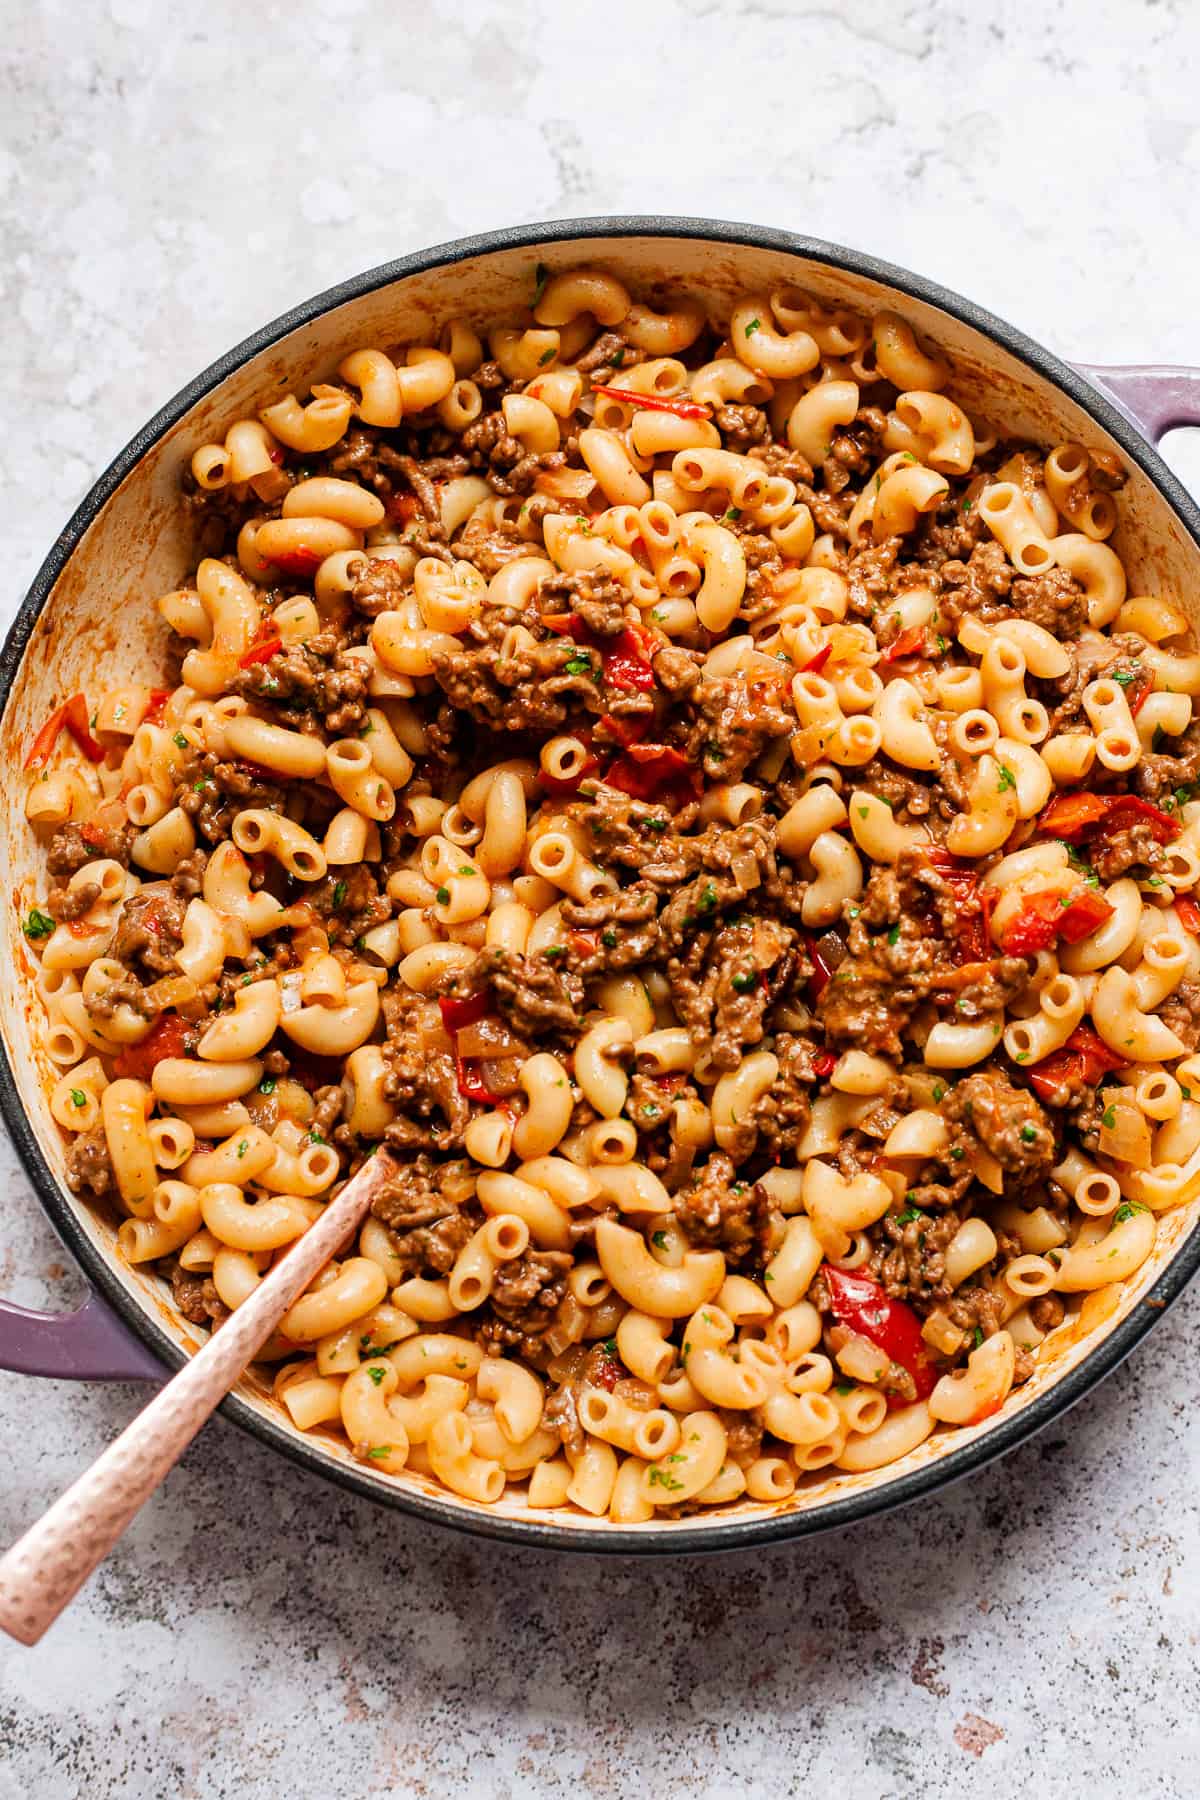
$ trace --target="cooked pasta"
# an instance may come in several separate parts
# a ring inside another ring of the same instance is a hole
[[[159,604],[178,680],[65,700],[30,746],[27,818],[47,844],[48,890],[22,921],[46,1014],[45,1055],[71,1188],[111,1214],[120,1255],[158,1274],[189,1321],[219,1326],[381,1143],[396,1165],[358,1236],[293,1305],[268,1348],[278,1402],[298,1429],[334,1432],[384,1478],[412,1469],[483,1506],[519,1486],[530,1501],[635,1525],[682,1508],[779,1505],[840,1470],[871,1470],[1000,1409],[1089,1291],[1135,1275],[1154,1249],[1157,1214],[1200,1192],[1200,737],[1191,719],[1200,667],[1172,598],[1135,594],[1111,545],[1123,473],[1101,447],[1005,444],[960,404],[952,367],[899,316],[831,314],[792,288],[746,295],[721,318],[686,296],[652,311],[604,269],[538,270],[524,317],[444,322],[437,344],[353,345],[310,394],[272,394],[180,470],[207,552]]]

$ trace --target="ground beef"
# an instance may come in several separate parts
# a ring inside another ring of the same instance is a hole
[[[220,1325],[229,1315],[229,1310],[221,1301],[211,1277],[186,1271],[176,1263],[170,1271],[173,1301],[183,1317],[197,1325]]]
[[[701,678],[688,697],[695,711],[684,749],[689,761],[702,768],[711,781],[735,783],[769,743],[780,737],[793,735],[797,727],[795,712],[786,705],[786,694],[741,675]]]
[[[1164,1024],[1178,1036],[1189,1052],[1194,1051],[1200,1046],[1200,983],[1186,979],[1171,993],[1156,1011]]]
[[[1139,821],[1128,826],[1108,831],[1096,837],[1090,845],[1088,853],[1092,868],[1101,882],[1106,884],[1116,880],[1134,868],[1157,869],[1161,860],[1161,846],[1150,823]]]
[[[758,406],[744,404],[728,404],[718,407],[713,421],[722,434],[728,448],[743,455],[768,437],[770,429],[768,415]]]
[[[84,1005],[89,1017],[102,1024],[111,1020],[120,1008],[127,1007],[142,1018],[151,1019],[157,1015],[157,1009],[147,996],[142,986],[133,975],[125,972],[120,976],[106,981],[92,992],[84,995]]]
[[[496,731],[550,733],[563,727],[574,712],[603,713],[606,704],[596,678],[599,660],[586,662],[592,673],[568,669],[568,664],[583,664],[588,656],[572,639],[557,636],[504,651],[519,616],[507,608],[492,608],[472,624],[455,651],[441,650],[433,652],[434,675],[453,709]]]
[[[76,1194],[88,1193],[98,1200],[116,1196],[117,1189],[104,1130],[98,1129],[92,1132],[79,1134],[68,1146],[65,1157],[66,1181],[72,1192]]]
[[[182,924],[188,901],[173,885],[164,891],[142,891],[125,900],[108,954],[131,969],[140,967],[154,977],[180,973],[175,955],[182,946]]]
[[[511,1349],[536,1365],[546,1361],[547,1345],[542,1341],[555,1323],[568,1294],[567,1278],[575,1259],[567,1252],[529,1250],[518,1257],[500,1264],[478,1332],[483,1343]]]
[[[63,825],[54,833],[47,855],[47,870],[50,875],[68,879],[87,863],[97,859],[112,859],[128,869],[136,830],[132,825],[112,827],[92,822],[82,827],[72,824]]]
[[[327,732],[334,738],[355,731],[365,718],[367,685],[362,659],[347,654],[334,631],[325,630],[301,644],[290,644],[266,661],[241,669],[229,684],[232,691],[274,709],[281,723],[298,727],[314,713],[321,715]]]
[[[628,594],[609,576],[601,571],[584,570],[569,574],[557,573],[542,579],[538,591],[538,611],[545,616],[574,612],[589,632],[601,638],[615,637],[628,628],[630,605]]]
[[[482,1218],[472,1205],[475,1177],[470,1164],[463,1161],[440,1162],[423,1153],[409,1159],[391,1158],[396,1171],[373,1199],[371,1213],[387,1227],[392,1248],[408,1274],[428,1274],[436,1278],[449,1272]]]
[[[586,1436],[578,1415],[579,1384],[568,1382],[559,1386],[546,1401],[543,1412],[542,1424],[549,1430],[557,1430],[564,1448],[574,1455],[581,1455],[586,1447]]]
[[[373,558],[367,562],[363,572],[351,591],[351,600],[356,610],[372,619],[384,611],[395,610],[411,590],[411,577],[397,561]]]
[[[394,1149],[458,1149],[470,1115],[470,1105],[459,1089],[456,1062],[435,1005],[401,987],[385,991],[381,1003],[387,1036],[383,1054],[388,1069],[384,1081],[384,1096],[398,1108],[401,1115],[386,1129],[385,1138]]]
[[[790,953],[798,937],[793,929],[769,919],[723,926],[718,932],[694,939],[685,954],[667,963],[673,1003],[701,1058],[722,1071],[737,1069],[747,1051],[762,1042],[765,1013],[789,979],[795,960]]]
[[[45,901],[45,911],[58,923],[69,923],[84,917],[99,898],[101,891],[100,885],[93,881],[85,881],[73,887],[51,889]],[[120,955],[119,951],[114,950],[113,954]]]
[[[953,1291],[945,1279],[944,1252],[963,1222],[958,1211],[948,1210],[931,1217],[926,1209],[917,1220],[906,1215],[921,1208],[915,1191],[906,1206],[903,1223],[892,1213],[881,1222],[881,1236],[874,1246],[866,1272],[882,1285],[891,1297],[917,1304],[922,1312],[934,1302],[947,1299]]]
[[[519,1034],[534,1037],[551,1032],[572,1041],[583,1029],[583,989],[579,979],[542,953],[523,955],[495,947],[480,952],[473,964],[450,979],[445,992],[459,999],[488,989],[498,1011]]]
[[[1011,590],[1011,605],[1017,615],[1043,627],[1061,640],[1069,641],[1080,633],[1087,623],[1087,599],[1081,586],[1065,569],[1055,566],[1038,576],[1015,578]]]
[[[692,1184],[674,1196],[675,1219],[694,1247],[720,1248],[731,1265],[749,1263],[759,1268],[771,1257],[782,1235],[782,1215],[762,1185],[737,1178],[731,1155],[714,1150]]]
[[[1023,1190],[1045,1180],[1058,1158],[1056,1132],[1050,1118],[1031,1091],[1017,1087],[999,1067],[990,1065],[963,1078],[948,1091],[942,1104],[943,1114],[951,1124],[960,1126],[1002,1165],[1008,1188]]]

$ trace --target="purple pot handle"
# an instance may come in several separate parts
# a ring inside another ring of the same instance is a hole
[[[1105,394],[1146,437],[1157,443],[1167,431],[1181,426],[1200,425],[1200,368],[1171,365],[1126,365],[1108,366],[1076,364],[1078,371]]]
[[[110,1380],[139,1380],[161,1382],[168,1372],[132,1334],[94,1291],[75,1312],[56,1314],[29,1309],[0,1299],[0,1368],[24,1374],[87,1381]]]

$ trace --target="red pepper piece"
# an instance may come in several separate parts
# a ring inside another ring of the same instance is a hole
[[[814,1001],[818,1000],[831,979],[833,970],[826,960],[815,939],[806,935],[805,941],[807,953],[813,965],[813,972],[807,983],[809,993]]]
[[[881,660],[888,662],[902,659],[919,653],[924,648],[925,631],[923,626],[915,626],[902,633],[884,652]]]
[[[239,658],[239,668],[268,662],[282,649],[282,639],[277,635],[272,635],[260,643],[253,646]]]
[[[1109,813],[1102,828],[1106,831],[1125,828],[1141,821],[1149,826],[1157,842],[1165,845],[1180,835],[1182,828],[1181,823],[1151,803],[1133,795],[1123,794],[1113,797]]]
[[[670,412],[681,418],[707,419],[711,416],[709,406],[687,399],[677,399],[651,394],[636,393],[626,389],[594,383],[590,392],[630,405],[636,410],[652,410]]]
[[[165,1059],[182,1057],[199,1036],[199,1028],[173,1012],[159,1018],[145,1039],[139,1043],[125,1047],[117,1057],[114,1066],[114,1075],[119,1078],[148,1079],[157,1063]]]
[[[162,723],[167,703],[170,699],[172,690],[168,689],[153,689],[150,693],[148,705],[141,722],[158,725]]]
[[[1147,676],[1143,676],[1127,690],[1127,700],[1132,717],[1136,717],[1153,689],[1153,680]]]
[[[830,1052],[823,1052],[813,1061],[814,1073],[819,1079],[824,1079],[831,1075],[837,1063],[837,1058]]]
[[[463,999],[443,997],[439,999],[439,1007],[445,1029],[452,1033],[479,1021],[490,1010],[491,1000],[486,989]]]
[[[1090,1085],[1096,1085],[1104,1073],[1116,1071],[1127,1066],[1125,1059],[1106,1044],[1092,1028],[1081,1025],[1075,1029],[1067,1041],[1065,1048],[1081,1056],[1084,1063],[1084,1076]]]
[[[1086,888],[1083,893],[1073,898],[1068,906],[1061,910],[1057,923],[1059,935],[1071,944],[1077,943],[1089,935],[1112,916],[1114,909],[1096,889]]]
[[[826,643],[804,664],[799,669],[798,673],[817,673],[821,670],[832,655],[832,643]]]
[[[74,695],[53,712],[36,735],[24,765],[26,769],[43,767],[50,759],[61,730],[65,727],[81,750],[93,762],[102,761],[105,754],[104,748],[90,734],[86,699],[81,692]]]
[[[457,1073],[457,1083],[459,1092],[469,1099],[485,1105],[495,1105],[499,1097],[491,1092],[483,1077],[480,1059],[475,1058],[467,1059],[459,1057],[456,1059]]]
[[[1190,895],[1176,899],[1175,907],[1181,923],[1188,932],[1194,935],[1200,935],[1200,906]]]
[[[939,1378],[925,1346],[918,1317],[905,1303],[890,1298],[879,1284],[868,1278],[836,1269],[824,1263],[821,1271],[829,1288],[834,1316],[838,1323],[864,1337],[877,1346],[889,1361],[903,1367],[913,1379],[918,1399],[926,1399]]]
[[[1030,1083],[1040,1098],[1051,1104],[1064,1103],[1074,1085],[1081,1082],[1095,1087],[1105,1074],[1126,1067],[1125,1060],[1109,1048],[1090,1027],[1080,1026],[1073,1032],[1064,1045],[1030,1070]]]
[[[268,559],[277,569],[300,578],[306,577],[314,573],[324,559],[323,554],[302,542],[289,549],[281,552]]]
[[[638,743],[632,745],[613,761],[604,777],[607,784],[643,801],[660,800],[679,808],[697,797],[698,780],[697,773],[682,754],[672,747],[659,744]]]

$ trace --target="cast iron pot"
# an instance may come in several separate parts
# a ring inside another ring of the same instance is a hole
[[[1200,582],[1200,512],[1151,446],[1172,426],[1200,422],[1200,369],[1070,367],[1010,326],[936,284],[852,250],[771,229],[690,219],[612,217],[503,230],[437,247],[377,268],[302,304],[219,359],[150,421],[100,478],[56,541],[22,605],[0,657],[0,766],[9,789],[3,859],[8,966],[16,972],[0,997],[0,1112],[44,1207],[94,1289],[78,1312],[55,1317],[0,1301],[0,1366],[25,1373],[74,1379],[161,1381],[201,1340],[172,1309],[165,1284],[116,1260],[113,1228],[71,1195],[63,1182],[63,1141],[45,1100],[51,1068],[39,1042],[40,1008],[18,919],[45,888],[42,857],[23,819],[22,758],[34,730],[63,695],[161,675],[162,630],[150,601],[177,584],[190,564],[177,482],[193,450],[271,396],[327,377],[348,346],[431,339],[450,316],[486,321],[529,305],[538,262],[553,270],[595,261],[647,297],[685,289],[723,306],[738,294],[793,282],[830,305],[900,311],[954,363],[954,390],[973,413],[1048,446],[1068,439],[1115,452],[1129,471],[1115,543],[1141,592],[1160,592],[1184,603]],[[1036,1375],[984,1426],[937,1434],[895,1465],[866,1475],[837,1473],[776,1506],[737,1503],[686,1519],[616,1529],[567,1512],[534,1512],[510,1499],[489,1509],[452,1496],[417,1474],[390,1478],[360,1466],[334,1438],[299,1433],[253,1372],[224,1404],[226,1416],[292,1460],[359,1494],[435,1523],[529,1546],[642,1553],[731,1549],[814,1534],[914,1500],[987,1464],[1059,1416],[1120,1362],[1177,1298],[1200,1263],[1199,1199],[1161,1218],[1155,1254],[1119,1296],[1094,1305],[1091,1332],[1059,1331]]]

